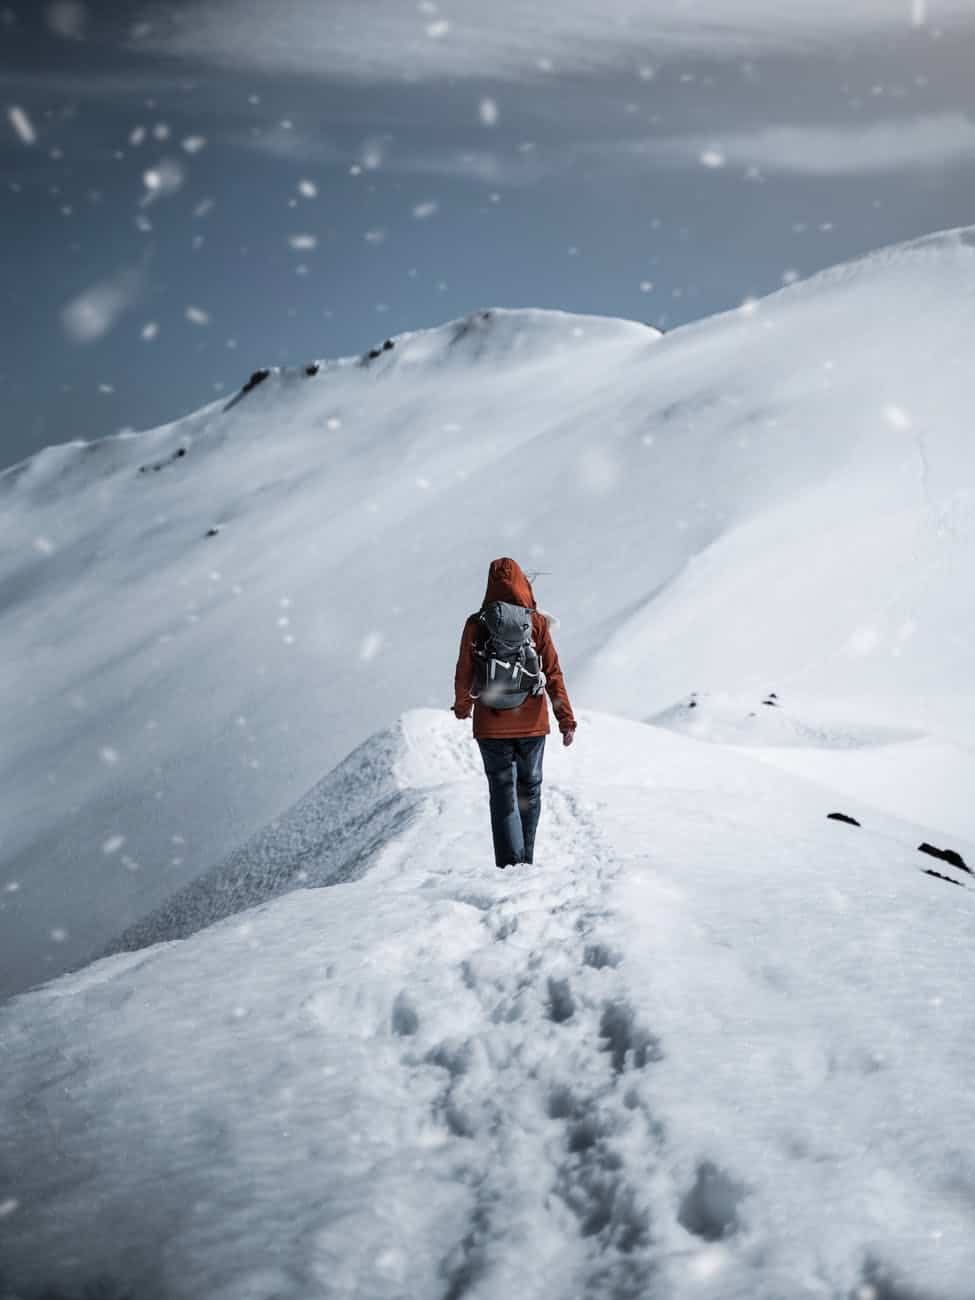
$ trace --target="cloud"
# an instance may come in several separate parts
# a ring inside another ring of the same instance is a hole
[[[149,95],[184,93],[188,80],[175,67],[168,72],[143,70],[113,72],[101,69],[96,77],[90,71],[64,72],[48,69],[39,70],[12,67],[0,72],[0,94],[42,97],[44,104],[59,99],[110,103],[125,98],[136,98],[141,102]]]
[[[970,0],[833,0],[594,0],[455,0],[432,20],[430,6],[390,0],[274,0],[195,0],[186,10],[157,23],[138,47],[229,66],[352,81],[406,81],[444,77],[517,79],[557,72],[585,72],[625,61],[637,65],[692,53],[732,56],[842,41],[863,32],[898,33],[972,17]]]
[[[609,149],[632,160],[643,159],[654,166],[745,166],[768,172],[783,172],[816,176],[868,174],[942,165],[975,156],[975,122],[958,112],[873,123],[865,126],[784,125],[708,137],[693,135],[624,142],[616,145],[599,144],[598,152],[604,156]]]
[[[361,173],[380,170],[389,173],[462,179],[488,184],[514,187],[532,184],[545,176],[567,169],[572,159],[563,152],[553,151],[542,158],[534,148],[523,146],[513,151],[478,149],[417,149],[401,152],[386,147],[381,156],[371,155],[371,164],[363,160],[370,146],[342,150],[321,137],[295,129],[282,130],[276,127],[269,131],[238,131],[229,138],[231,144],[240,149],[260,153],[288,163],[325,166],[334,165],[358,169]]]

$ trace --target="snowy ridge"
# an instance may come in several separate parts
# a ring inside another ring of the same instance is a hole
[[[975,344],[975,248],[964,230],[885,252],[732,313],[658,338],[644,325],[542,312],[496,312],[399,338],[377,355],[271,376],[225,414],[220,404],[152,433],[44,453],[4,476],[0,494],[0,686],[6,744],[0,752],[0,997],[78,964],[236,850],[405,707],[447,707],[461,620],[479,600],[489,559],[507,553],[538,572],[538,600],[563,620],[556,640],[574,703],[633,718],[655,717],[695,691],[750,699],[774,686],[814,731],[826,718],[852,736],[873,728],[926,737],[924,755],[938,754],[937,782],[918,781],[912,745],[862,747],[841,791],[898,810],[956,836],[975,838],[970,789],[975,617],[967,589],[975,560],[975,446],[969,436],[970,360]],[[823,750],[769,745],[762,758],[790,763]]]
[[[894,1299],[967,1300],[975,1258],[969,1219],[975,1177],[963,1138],[975,1124],[975,1101],[967,1085],[974,1020],[964,963],[942,958],[972,943],[972,895],[922,875],[913,845],[919,830],[858,807],[863,830],[825,821],[823,791],[735,754],[632,722],[582,713],[583,767],[553,748],[536,867],[502,874],[491,867],[483,792],[442,714],[421,710],[363,751],[392,773],[404,760],[423,799],[416,817],[394,828],[364,877],[279,898],[185,940],[101,961],[0,1009],[5,1056],[0,1092],[0,1166],[19,1170],[14,1203],[0,1221],[0,1289],[20,1297],[136,1294],[148,1300],[258,1296],[299,1300],[323,1290],[336,1300],[410,1300],[665,1296],[673,1300],[848,1300],[869,1290]]]
[[[428,786],[475,773],[476,754],[464,733],[454,726],[449,733],[422,714],[407,715],[393,728],[370,738],[304,797],[216,867],[167,899],[163,905],[126,931],[106,949],[107,954],[138,949],[163,941],[185,938],[203,928],[297,888],[312,888],[355,880],[368,871],[390,840],[405,830],[417,814]]]

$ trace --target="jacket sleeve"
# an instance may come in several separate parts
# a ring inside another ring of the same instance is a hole
[[[474,670],[473,642],[474,634],[473,620],[469,618],[464,625],[454,679],[454,702],[452,708],[456,718],[464,719],[472,715],[473,701],[470,696],[470,690],[473,682]]]
[[[556,649],[550,634],[548,622],[543,616],[538,634],[537,647],[546,680],[546,690],[551,700],[560,733],[565,733],[576,728],[576,723],[565,685]]]

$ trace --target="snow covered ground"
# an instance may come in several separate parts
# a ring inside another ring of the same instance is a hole
[[[185,939],[110,958],[9,1003],[2,1012],[0,1294],[230,1300],[456,1298],[660,1297],[669,1300],[969,1300],[975,1268],[975,1094],[970,1087],[975,1020],[966,955],[975,940],[974,893],[925,874],[918,828],[855,805],[862,828],[825,820],[832,806],[823,789],[735,752],[606,715],[582,713],[578,746],[550,752],[537,866],[499,874],[492,865],[482,778],[464,728],[441,712],[419,710],[362,747],[343,775],[380,800],[395,786],[414,808],[359,879],[281,897]],[[342,800],[328,783],[303,809],[310,837]]]
[[[493,312],[399,339],[379,356],[272,374],[225,414],[218,405],[149,433],[52,448],[0,476],[0,997],[78,964],[248,840],[370,735],[412,706],[446,707],[462,617],[480,601],[488,560],[506,552],[539,571],[538,599],[562,618],[557,640],[575,703],[634,718],[653,717],[699,691],[753,700],[775,689],[809,726],[917,734],[918,741],[848,754],[771,746],[767,761],[818,763],[852,794],[975,839],[972,679],[975,447],[970,436],[971,357],[975,348],[975,234],[961,230],[884,252],[662,339],[642,324],[540,312]]]
[[[490,312],[398,340],[373,356],[269,375],[227,410],[215,406],[153,432],[50,449],[0,476],[0,998],[0,1096],[0,1300],[405,1300],[972,1300],[975,1295],[975,1018],[966,957],[975,938],[975,692],[972,687],[975,447],[969,435],[971,357],[975,343],[975,232],[961,230],[888,251],[662,339],[643,325],[541,312]],[[483,775],[469,729],[446,712],[461,622],[480,601],[488,560],[506,552],[538,570],[538,599],[563,620],[555,635],[581,727],[571,750],[550,745],[536,866],[502,874],[493,867]],[[25,994],[27,987],[110,950],[114,954]],[[949,862],[918,851],[922,842],[963,855]]]

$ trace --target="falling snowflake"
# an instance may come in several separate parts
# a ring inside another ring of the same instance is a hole
[[[139,147],[144,143],[147,137],[147,131],[144,125],[138,125],[130,131],[129,140],[130,145],[134,147]]]
[[[76,40],[83,39],[87,22],[87,14],[85,6],[77,0],[58,0],[58,2],[49,4],[44,12],[47,25],[51,31],[65,39]]]
[[[360,650],[360,659],[364,662],[369,662],[377,655],[382,645],[382,637],[378,632],[373,632],[368,634],[363,640]]]
[[[185,170],[178,160],[172,159],[164,159],[154,168],[147,169],[142,176],[147,193],[142,200],[144,205],[176,193],[183,187],[186,177]]]
[[[701,1251],[691,1258],[688,1265],[688,1270],[692,1278],[696,1281],[706,1281],[714,1278],[726,1268],[729,1262],[729,1254],[726,1248],[720,1245],[708,1245]]]
[[[908,431],[912,426],[912,421],[908,412],[898,405],[892,403],[885,405],[883,413],[885,418],[892,428],[898,431]]]
[[[125,837],[121,835],[117,834],[109,837],[102,843],[102,852],[107,856],[114,855],[125,843]]]
[[[296,234],[289,237],[289,244],[292,249],[297,250],[314,250],[318,244],[318,237],[312,234]]]
[[[415,205],[412,210],[413,217],[418,220],[424,220],[434,215],[438,210],[439,205],[436,201],[428,200]]]
[[[206,146],[206,141],[205,137],[198,135],[186,137],[182,142],[182,148],[189,154],[193,155],[203,150]]]
[[[43,536],[39,536],[34,539],[33,546],[38,553],[45,555],[50,555],[54,553],[56,549],[53,543],[47,538]]]
[[[384,230],[378,228],[367,231],[364,236],[366,242],[374,244],[379,244],[385,241],[386,235]]]
[[[210,318],[208,313],[199,307],[193,306],[187,306],[185,313],[186,319],[191,323],[198,326],[205,326],[209,324]]]
[[[8,108],[7,116],[14,130],[25,145],[35,144],[37,136],[31,120],[26,112],[22,107],[15,105]]]
[[[428,36],[433,39],[441,39],[447,35],[450,29],[450,25],[448,21],[443,19],[439,19],[427,25],[426,31]]]
[[[318,195],[318,189],[316,184],[309,179],[303,179],[299,181],[298,188],[300,194],[307,199],[315,199]]]
[[[158,337],[159,331],[158,323],[154,322],[147,322],[144,326],[141,332],[141,338],[145,341],[153,341]]]
[[[384,159],[384,149],[383,142],[377,139],[373,139],[366,142],[362,149],[361,164],[367,171],[373,171],[378,169],[382,166]]]
[[[113,278],[93,285],[67,304],[61,311],[62,326],[69,337],[79,343],[91,343],[105,335],[117,322],[122,313],[132,306],[140,294],[144,283],[144,274],[140,271],[122,271]]]
[[[722,168],[725,164],[726,160],[724,155],[719,151],[715,149],[710,149],[702,152],[699,157],[700,163],[704,166],[713,169]]]
[[[879,646],[881,639],[878,629],[871,625],[862,625],[854,631],[849,639],[847,648],[850,654],[857,657],[867,657]]]
[[[67,930],[62,927],[56,927],[50,931],[50,937],[52,941],[59,944],[65,942],[68,936]]]
[[[486,126],[493,126],[497,124],[499,119],[499,110],[496,101],[490,98],[486,98],[481,101],[479,108],[479,115],[481,123]]]

